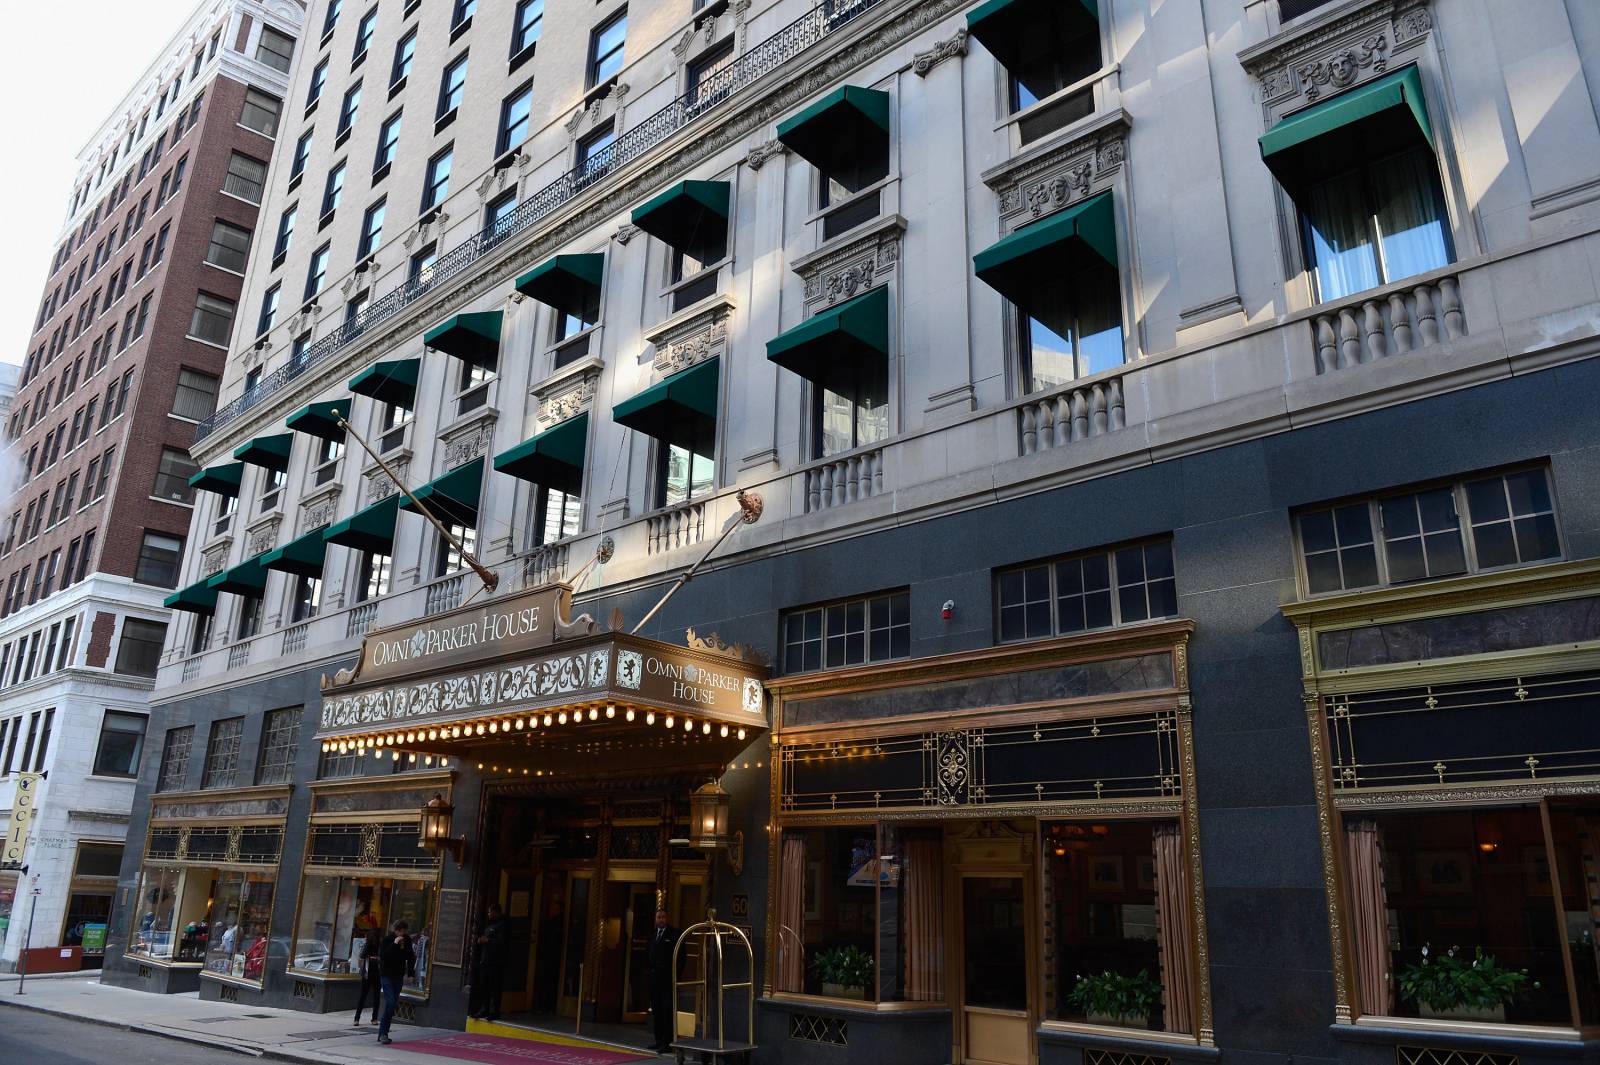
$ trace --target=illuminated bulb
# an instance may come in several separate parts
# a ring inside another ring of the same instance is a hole
[[[655,723],[655,713],[652,711],[648,711],[646,717],[646,725],[652,725]]]
[[[528,775],[530,771],[526,768],[522,769],[523,775]]]
[[[399,753],[396,749],[396,751],[391,751],[391,757],[393,761],[399,761]]]
[[[522,718],[518,718],[515,723],[515,728],[519,731],[523,730],[526,725],[526,720]]]
[[[589,720],[594,721],[598,720],[599,714],[599,710],[595,707],[591,707],[589,711]]]
[[[538,770],[535,775],[541,778],[544,774],[542,770]]]
[[[441,757],[439,760],[439,764],[442,769],[448,766],[449,762],[447,757]]]
[[[497,773],[500,771],[500,767],[497,765],[493,765],[491,768],[492,771]]]
[[[330,748],[329,743],[325,741],[321,744],[321,749],[322,753],[328,753]]]
[[[720,737],[724,738],[728,737],[730,730],[726,724],[723,724],[720,728]]]
[[[704,723],[703,728],[703,734],[708,735],[712,732],[712,725],[709,721]],[[724,727],[723,735],[726,735],[726,728]]]
[[[550,727],[553,719],[551,713],[546,713],[543,717],[543,723],[546,728]]]
[[[491,722],[488,727],[488,731],[492,734],[497,733],[499,730],[498,722]]]
[[[664,725],[668,729],[674,728],[674,717],[670,714],[665,717]]]
[[[408,764],[415,764],[417,760],[417,757],[415,753],[410,753],[408,756]]]
[[[563,710],[559,712],[557,720],[558,720],[559,724],[563,725],[567,724],[568,718],[567,712]]]
[[[634,709],[630,707],[625,712],[625,718],[627,722],[634,722],[636,714]]]
[[[415,733],[409,732],[405,734],[405,743],[410,744],[416,742]]]
[[[606,708],[605,714],[608,720],[610,719],[614,719],[616,714],[616,708],[614,704],[608,704]]]
[[[461,735],[461,730],[460,726],[454,726],[451,730],[451,738],[459,738]]]
[[[436,740],[438,737],[438,729],[429,729],[428,734],[428,740]]]
[[[375,746],[372,750],[372,756],[376,759],[381,759],[383,752]]]
[[[736,736],[738,740],[743,740],[746,738],[746,733],[745,729],[741,728],[737,730]]]
[[[484,764],[480,762],[476,764],[476,768],[480,771],[484,769]]]
[[[483,723],[479,723],[476,728],[477,735],[481,736],[485,734],[485,727]]]
[[[426,755],[424,758],[424,766],[431,766],[433,763],[433,755]]]

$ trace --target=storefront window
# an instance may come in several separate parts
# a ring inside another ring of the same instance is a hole
[[[211,875],[209,870],[151,865],[144,870],[138,897],[139,916],[136,921],[129,954],[157,960],[190,963],[202,963],[209,940],[208,904]]]
[[[1042,909],[1048,929],[1042,965],[1047,1019],[1184,1033],[1192,1032],[1194,992],[1184,854],[1177,822],[1066,822],[1043,822],[1040,833],[1044,866]]]
[[[213,921],[205,959],[205,971],[257,982],[262,979],[268,941],[275,876],[270,873],[221,872],[215,875],[211,888]]]
[[[1600,873],[1588,842],[1600,828],[1600,806],[1551,806],[1548,833],[1538,806],[1351,814],[1344,819],[1346,895],[1363,1011],[1375,1015],[1567,1026],[1600,1022],[1600,969],[1586,887]]]
[[[904,828],[866,824],[858,826],[793,830],[786,833],[782,843],[778,989],[844,999],[895,1001],[941,1001],[945,998],[942,896],[942,842],[938,828]]]
[[[431,881],[365,877],[309,875],[303,881],[299,920],[292,957],[294,969],[334,975],[359,974],[359,950],[368,929],[384,930],[403,919],[409,927],[417,957],[415,972],[407,977],[404,988],[425,994],[431,963],[431,921],[434,886]]]

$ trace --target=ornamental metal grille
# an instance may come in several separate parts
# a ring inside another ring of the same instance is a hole
[[[164,826],[151,829],[146,858],[155,861],[183,861],[207,864],[277,864],[281,852],[282,829],[271,826]]]
[[[330,360],[369,329],[391,319],[422,298],[441,289],[476,262],[503,247],[573,199],[720,104],[878,4],[883,0],[824,0],[816,8],[753,47],[543,189],[530,195],[516,209],[437,259],[430,270],[372,300],[363,311],[262,379],[238,398],[218,410],[195,428],[196,441],[263,403],[313,367]]]
[[[1087,1049],[1084,1055],[1085,1065],[1172,1065],[1172,1059],[1168,1057],[1099,1049]]]
[[[405,823],[340,822],[312,825],[305,864],[324,866],[433,870],[440,860],[437,854],[420,846],[417,825]]]
[[[1489,782],[1527,782],[1600,773],[1600,747],[1595,746],[1593,729],[1584,727],[1600,697],[1600,673],[1569,674],[1475,681],[1327,697],[1323,701],[1335,791],[1347,794],[1376,789],[1423,786],[1458,786]]]
[[[164,741],[161,766],[157,786],[157,791],[167,791],[181,789],[187,777],[187,770],[194,737],[194,726],[185,726],[167,730]]]
[[[1177,714],[1172,709],[1116,716],[926,732],[874,740],[784,745],[781,750],[782,809],[793,812],[857,809],[940,808],[1075,801],[1174,800],[1182,795]]]
[[[1397,1065],[1519,1065],[1519,1056],[1515,1054],[1493,1053],[1482,1051],[1439,1048],[1396,1046]]]
[[[298,747],[298,736],[301,713],[301,707],[292,707],[272,711],[266,714],[256,782],[263,785],[292,782]]]
[[[238,717],[212,722],[201,788],[222,788],[233,787],[236,783],[238,759],[242,736],[243,718]]]
[[[848,1046],[848,1021],[844,1019],[816,1014],[794,1013],[789,1017],[789,1038],[793,1039],[844,1047]]]

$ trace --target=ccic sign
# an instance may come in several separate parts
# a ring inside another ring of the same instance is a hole
[[[42,775],[37,773],[21,773],[16,776],[12,813],[4,843],[4,849],[0,856],[0,867],[15,868],[22,865],[29,837],[31,823],[36,813],[36,806]]]

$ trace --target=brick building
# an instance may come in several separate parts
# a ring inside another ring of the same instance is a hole
[[[0,866],[0,967],[16,964],[26,913],[7,920],[19,891],[19,865],[40,876],[32,946],[76,945],[90,959],[98,955],[143,746],[147,699],[167,626],[166,594],[174,587],[194,500],[188,451],[197,424],[213,410],[300,23],[304,5],[283,0],[207,0],[198,5],[83,149],[13,401],[3,418],[10,478],[0,524],[0,809],[14,816],[22,774],[42,773],[27,844]]]

